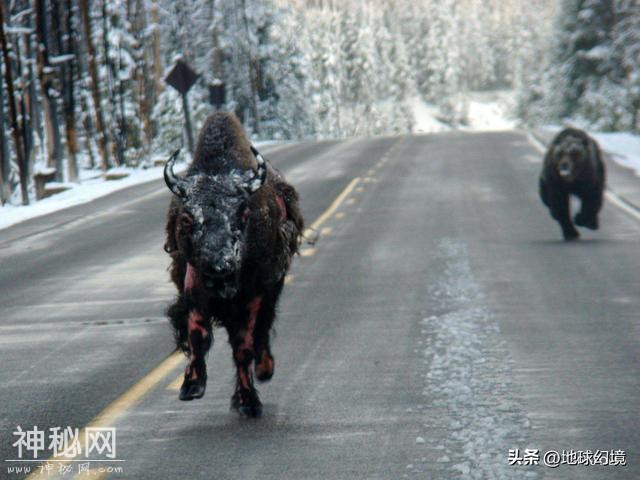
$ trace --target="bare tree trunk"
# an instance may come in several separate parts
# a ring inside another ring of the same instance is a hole
[[[250,102],[251,114],[253,118],[253,129],[255,134],[260,134],[260,123],[257,103],[258,87],[258,82],[257,73],[254,65],[255,61],[253,57],[251,42],[251,37],[247,14],[246,0],[241,0],[242,10],[242,18],[246,33],[247,51],[247,64],[250,83]]]
[[[160,33],[158,9],[157,2],[154,1],[151,6],[150,12],[151,16],[151,20],[154,27],[153,30],[153,68],[154,80],[155,98],[157,99],[164,88],[163,75],[163,68],[160,41]]]
[[[153,84],[153,80],[149,71],[150,57],[148,45],[146,38],[147,23],[144,6],[142,0],[136,0],[134,17],[131,23],[133,30],[133,34],[137,41],[136,62],[136,67],[135,76],[137,81],[138,91],[138,100],[140,115],[140,119],[142,123],[144,135],[144,145],[150,145],[154,135],[154,128],[151,117],[153,107],[155,100]]]
[[[125,163],[125,155],[127,132],[128,125],[124,113],[124,84],[119,74],[121,61],[121,46],[118,46],[118,63],[117,68],[112,59],[108,38],[109,34],[109,25],[111,21],[107,9],[107,0],[102,0],[102,41],[105,61],[107,68],[107,96],[109,100],[111,117],[115,122],[116,129],[111,136],[111,152],[118,166]],[[127,2],[127,13],[130,9],[129,2]]]
[[[75,101],[74,80],[73,67],[74,63],[69,62],[67,72],[67,86],[65,98],[65,108],[67,131],[67,142],[69,150],[74,162],[70,162],[70,178],[73,174],[74,181],[79,180],[78,175],[78,167],[77,156],[78,148],[77,131],[75,111]],[[73,27],[73,6],[71,0],[66,0],[66,32],[67,36],[66,49],[67,53],[77,58],[76,37],[76,33]],[[71,168],[74,168],[72,173]]]
[[[33,172],[33,133],[32,128],[28,128],[31,124],[30,111],[31,113],[31,105],[35,102],[35,98],[30,95],[28,70],[23,70],[22,64],[23,62],[23,57],[20,50],[20,36],[16,35],[14,42],[15,51],[14,62],[16,76],[18,80],[17,85],[16,97],[19,105],[19,126],[24,148],[24,157],[29,172]],[[27,51],[28,53],[29,35],[25,35],[24,40],[27,45]],[[30,60],[29,52],[26,57]]]
[[[40,108],[36,92],[36,79],[33,66],[33,62],[31,60],[28,66],[29,80],[29,95],[33,100],[30,104],[30,113],[31,123],[38,137],[40,145],[44,145],[45,141]],[[25,40],[27,43],[27,58],[33,60],[33,39],[32,35],[29,35]],[[32,15],[27,15],[27,25],[29,29],[33,28],[33,22]]]
[[[67,149],[69,154],[67,165],[67,173],[69,181],[77,183],[78,177],[77,155],[78,151],[77,135],[75,113],[75,105],[73,89],[74,84],[73,71],[73,63],[69,60],[65,60],[61,66],[61,80]],[[76,55],[73,49],[74,43],[74,35],[72,21],[72,6],[70,0],[66,0],[64,10],[59,0],[52,0],[56,46],[59,53],[63,55]],[[63,41],[63,34],[66,40],[67,41]],[[60,23],[64,19],[64,24]]]
[[[76,68],[74,73],[75,77],[75,84],[80,86],[79,91],[80,113],[81,122],[84,134],[83,136],[85,147],[89,157],[89,168],[95,168],[97,164],[94,153],[95,133],[87,90],[86,77],[85,73],[88,69],[86,60],[87,56],[84,42],[77,43],[73,39],[74,49],[77,55],[76,60]]]
[[[43,109],[45,114],[45,126],[47,141],[48,165],[56,167],[56,180],[62,180],[63,176],[63,171],[60,138],[58,118],[51,76],[52,69],[49,63],[47,21],[45,6],[45,0],[34,0],[34,8],[36,15],[37,63],[37,70],[41,88]]]
[[[216,0],[212,0],[211,5],[212,38],[213,47],[212,54],[212,69],[214,78],[222,81],[223,75],[223,52],[220,46],[219,33],[220,35],[218,23],[216,20]]]
[[[5,111],[4,107],[5,101],[4,96],[4,82],[2,78],[0,78],[0,201],[3,206],[8,201],[11,195],[11,188],[9,180],[11,169],[11,165],[5,133]]]
[[[99,149],[102,158],[101,165],[104,172],[109,168],[108,138],[101,108],[101,99],[96,61],[96,51],[93,43],[91,23],[89,15],[89,0],[79,0],[78,4],[83,25],[85,40],[88,52],[88,67],[91,80],[91,88],[94,106]]]
[[[24,152],[24,146],[20,134],[17,117],[17,111],[13,86],[13,77],[11,65],[11,57],[4,27],[6,17],[4,1],[0,1],[0,42],[2,50],[5,67],[5,77],[8,93],[8,101],[10,112],[12,131],[19,168],[22,199],[24,205],[29,205],[28,186],[28,175],[29,177],[28,167],[25,161]]]

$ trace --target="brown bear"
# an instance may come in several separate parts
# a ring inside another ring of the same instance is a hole
[[[578,238],[579,234],[571,219],[570,212],[570,196],[575,194],[581,201],[581,210],[574,218],[575,225],[595,230],[599,228],[598,215],[602,205],[606,173],[599,146],[593,138],[583,131],[575,128],[565,128],[552,141],[545,156],[542,170],[539,181],[540,196],[543,202],[549,209],[551,216],[560,224],[565,240],[570,241]]]

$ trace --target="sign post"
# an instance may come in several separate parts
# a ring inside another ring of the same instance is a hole
[[[187,63],[179,59],[166,77],[165,82],[177,90],[181,94],[183,103],[183,108],[185,116],[187,134],[190,153],[193,155],[194,149],[194,144],[187,93],[196,82],[199,76]]]
[[[221,80],[217,80],[209,85],[209,98],[210,102],[216,110],[220,110],[226,101],[226,92],[225,85]]]

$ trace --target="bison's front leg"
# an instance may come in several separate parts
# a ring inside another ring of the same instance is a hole
[[[255,357],[255,335],[256,323],[262,304],[262,297],[257,295],[246,307],[246,311],[240,313],[237,330],[229,329],[229,336],[233,352],[234,361],[237,369],[236,388],[231,400],[231,408],[237,410],[242,414],[251,417],[259,417],[262,413],[262,404],[253,383],[252,363]]]
[[[205,363],[206,355],[211,346],[213,338],[210,323],[196,310],[190,310],[188,318],[188,333],[190,352],[189,363],[185,370],[184,380],[180,390],[179,399],[185,401],[202,398],[205,394],[207,378],[206,361]]]
[[[179,399],[185,401],[202,398],[205,394],[207,378],[206,363],[206,356],[213,342],[213,337],[211,323],[198,309],[197,295],[198,293],[196,272],[192,266],[188,265],[185,277],[184,296],[186,300],[187,312],[186,330],[189,353],[189,363],[185,371],[184,380],[180,390]]]
[[[261,382],[265,382],[271,379],[274,373],[275,363],[270,346],[270,334],[276,315],[276,306],[284,285],[284,278],[268,289],[265,295],[258,316],[255,331],[255,353],[256,357],[255,364],[255,372],[257,380]]]

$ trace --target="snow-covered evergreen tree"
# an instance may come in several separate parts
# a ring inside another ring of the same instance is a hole
[[[640,106],[639,87],[640,70],[639,66],[640,36],[640,4],[633,0],[563,0],[557,16],[556,27],[553,34],[555,41],[545,62],[535,63],[540,67],[529,69],[529,80],[536,80],[533,86],[524,86],[520,100],[519,111],[525,120],[532,122],[543,120],[552,121],[572,120],[599,130],[638,130],[638,111]]]

